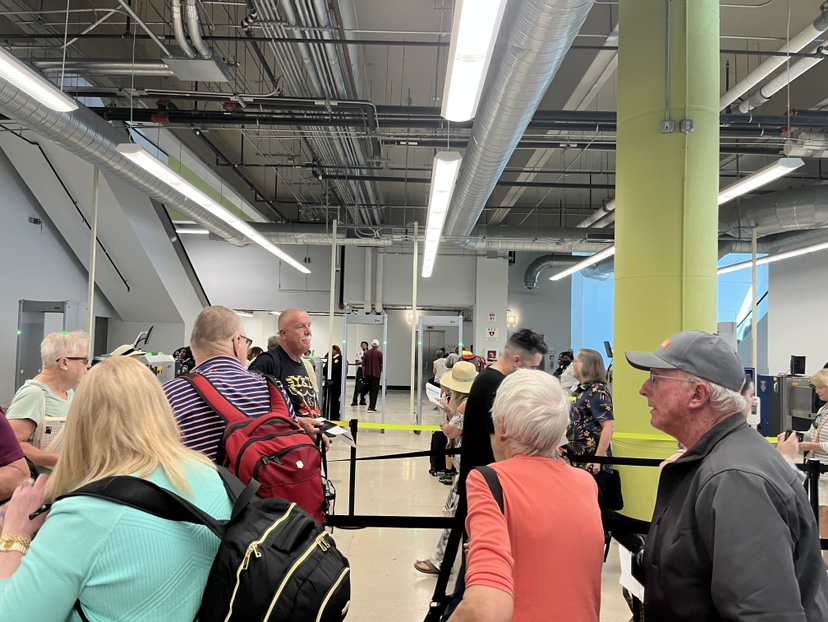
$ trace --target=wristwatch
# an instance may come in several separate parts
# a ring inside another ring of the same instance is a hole
[[[15,535],[2,535],[0,538],[0,552],[18,551],[24,555],[28,552],[31,543],[31,539]]]

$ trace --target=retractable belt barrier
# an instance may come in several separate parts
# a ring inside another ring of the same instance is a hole
[[[326,517],[326,526],[350,529],[373,528],[441,529],[453,526],[454,518],[427,516],[404,516],[358,515],[354,512],[356,469],[356,462],[426,457],[436,454],[429,450],[416,451],[382,455],[357,457],[355,447],[350,448],[350,457],[345,459],[329,460],[328,464],[339,462],[349,462],[349,511],[347,515],[331,514]],[[805,486],[817,521],[819,520],[818,483],[820,475],[828,472],[828,466],[812,459],[803,464],[794,463],[796,467],[805,472],[806,476]],[[630,537],[646,534],[649,528],[649,522],[616,515],[607,525],[609,531],[623,544]],[[643,458],[594,456],[580,460],[569,457],[572,463],[592,463],[639,467],[659,467],[664,460],[653,458]],[[368,423],[360,423],[354,418],[347,422],[334,422],[341,426],[348,426],[355,443],[359,429],[438,430],[438,426]],[[662,436],[625,433],[622,437],[627,438],[664,440]],[[439,451],[437,455],[451,456],[460,453],[460,449],[453,448]],[[828,539],[820,539],[821,548],[828,551]]]

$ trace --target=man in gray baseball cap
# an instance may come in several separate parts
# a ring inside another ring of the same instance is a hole
[[[738,394],[745,377],[740,360],[724,338],[700,331],[684,331],[663,342],[655,352],[625,352],[628,363],[651,374],[639,390],[650,406],[652,426],[678,439],[688,450],[680,457],[662,468],[655,510],[644,550],[645,594],[645,619],[678,622],[728,620],[828,621],[828,581],[821,555],[817,523],[797,474],[758,433],[749,427],[740,411],[743,398]]]

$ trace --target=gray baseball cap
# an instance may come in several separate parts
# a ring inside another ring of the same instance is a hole
[[[626,358],[632,367],[647,371],[655,368],[664,369],[678,369],[737,392],[741,390],[745,379],[745,373],[740,360],[730,345],[720,336],[697,330],[687,330],[679,333],[668,339],[653,353],[641,352],[625,352]]]

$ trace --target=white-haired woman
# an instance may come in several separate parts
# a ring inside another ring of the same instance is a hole
[[[145,621],[192,620],[196,616],[211,565],[220,540],[204,526],[164,520],[132,508],[91,497],[69,497],[55,502],[44,524],[45,514],[31,521],[28,516],[43,505],[86,484],[117,474],[143,478],[183,496],[220,521],[229,518],[232,505],[216,468],[204,455],[182,446],[170,406],[156,378],[145,366],[127,357],[112,357],[95,366],[79,386],[67,420],[61,458],[51,478],[41,475],[35,483],[17,488],[8,506],[0,543],[0,620],[35,620],[39,622],[77,620],[72,611],[77,600],[89,620]]]
[[[467,481],[468,514],[466,524],[469,535],[465,596],[449,620],[453,622],[486,620],[493,622],[598,622],[599,616],[604,539],[595,481],[586,471],[573,468],[557,456],[569,419],[569,404],[557,379],[541,371],[519,370],[506,377],[498,389],[492,413],[495,432],[492,445],[497,462],[491,465],[501,483],[504,506],[502,513],[482,475],[472,470]]]
[[[38,467],[48,472],[57,462],[58,454],[47,449],[48,445],[41,443],[43,422],[46,416],[65,420],[72,400],[75,388],[90,368],[88,348],[89,336],[86,332],[77,331],[66,333],[50,333],[41,342],[42,371],[32,379],[26,381],[16,393],[6,415],[27,458]]]

